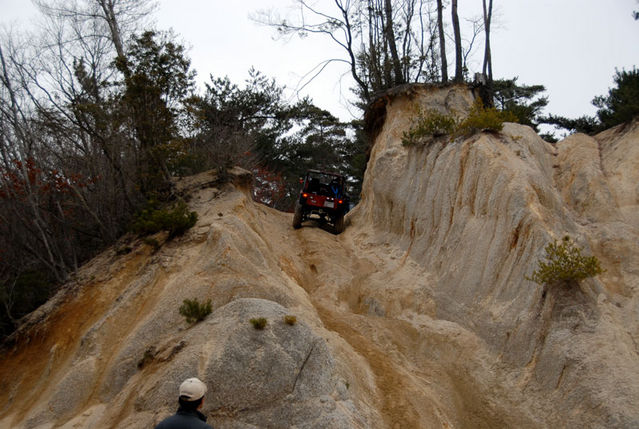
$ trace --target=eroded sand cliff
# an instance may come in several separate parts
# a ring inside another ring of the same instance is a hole
[[[184,378],[197,375],[209,385],[204,411],[215,428],[358,428],[639,427],[639,201],[639,123],[616,128],[593,137],[574,135],[554,146],[543,141],[528,127],[508,123],[501,134],[482,133],[452,142],[444,140],[409,148],[402,146],[401,135],[408,127],[416,104],[463,113],[473,100],[466,87],[437,88],[422,86],[381,99],[377,134],[367,169],[361,203],[348,215],[346,231],[337,237],[309,222],[301,231],[290,228],[291,216],[251,202],[243,173],[237,171],[235,184],[219,185],[206,173],[180,184],[199,216],[198,224],[184,236],[164,244],[158,251],[138,240],[109,250],[87,264],[56,300],[33,315],[31,328],[23,330],[20,341],[0,359],[0,428],[148,428],[174,411],[177,387]],[[607,272],[574,288],[548,291],[525,279],[534,269],[546,243],[567,234],[601,261]],[[212,299],[213,313],[204,321],[189,328],[177,311],[183,299]],[[264,331],[255,331],[248,321],[263,316],[270,322]],[[298,323],[292,327],[283,322],[284,315],[296,315]],[[117,249],[129,245],[133,251],[119,256]]]

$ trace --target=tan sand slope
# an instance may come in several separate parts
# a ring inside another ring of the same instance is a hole
[[[215,428],[470,428],[639,427],[639,300],[639,124],[609,130],[593,138],[577,134],[553,146],[542,141],[529,127],[507,123],[502,134],[480,133],[468,139],[407,148],[400,143],[416,104],[463,113],[473,99],[465,87],[435,88],[417,86],[378,101],[381,121],[366,173],[362,202],[348,217],[347,230],[338,237],[310,222],[297,232],[290,227],[292,216],[252,203],[243,173],[235,170],[235,184],[220,186],[208,172],[179,184],[200,216],[197,225],[184,236],[164,244],[158,251],[140,241],[120,244],[91,261],[56,299],[34,314],[16,346],[0,358],[0,428],[148,428],[174,411],[177,387],[185,377],[198,376],[209,385],[204,411]],[[597,257],[608,271],[576,288],[547,291],[524,278],[532,272],[546,242],[567,234]],[[183,299],[196,298],[213,302],[213,314],[190,328],[177,311]],[[248,319],[265,316],[269,323],[264,331],[254,330]],[[298,322],[292,326],[283,322],[286,315],[295,315]],[[117,255],[126,245],[132,252]]]

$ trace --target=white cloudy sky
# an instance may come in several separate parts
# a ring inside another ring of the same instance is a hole
[[[639,9],[638,0],[494,0],[497,15],[492,37],[494,75],[498,78],[519,76],[519,83],[545,85],[550,101],[548,112],[572,117],[594,113],[595,109],[590,103],[593,97],[608,92],[616,68],[630,69],[639,63],[639,22],[632,19],[631,12]],[[302,77],[322,60],[342,53],[327,40],[310,37],[304,40],[294,38],[288,41],[275,40],[273,29],[257,25],[248,16],[260,10],[275,9],[282,15],[289,13],[294,0],[161,0],[156,16],[157,27],[164,29],[172,28],[190,48],[192,63],[201,80],[207,80],[210,73],[216,76],[228,75],[233,82],[241,83],[247,76],[248,69],[252,66],[291,89],[295,88]],[[344,67],[335,64],[302,91],[303,95],[310,95],[316,103],[345,119],[349,119],[348,102],[351,84]],[[27,25],[33,10],[28,0],[0,0],[0,23],[19,27]],[[469,17],[480,14],[481,0],[461,0],[459,7],[460,15]],[[332,0],[317,0],[331,4]]]

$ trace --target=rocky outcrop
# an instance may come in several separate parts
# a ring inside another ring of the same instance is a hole
[[[493,355],[516,373],[518,391],[537,400],[539,425],[564,426],[570,417],[570,426],[603,427],[631,427],[639,425],[639,414],[631,404],[639,400],[639,371],[637,309],[639,242],[637,170],[639,139],[639,124],[614,129],[596,136],[574,135],[553,146],[543,141],[528,127],[507,123],[500,134],[482,133],[465,140],[440,139],[409,148],[402,147],[401,136],[408,126],[412,105],[420,99],[405,97],[387,105],[386,119],[373,147],[363,190],[363,199],[352,221],[355,227],[372,225],[376,230],[361,241],[370,247],[392,242],[404,252],[404,257],[426,267],[430,278],[427,288],[434,317],[455,322],[479,336]],[[526,279],[543,253],[544,244],[568,235],[603,262],[607,272],[570,290],[551,290],[547,298],[542,288]],[[450,94],[464,89],[439,90],[439,99],[450,98]]]
[[[574,135],[553,146],[543,141],[528,127],[507,123],[501,133],[479,133],[467,139],[429,141],[407,148],[400,141],[418,107],[463,115],[472,102],[472,94],[464,86],[441,87],[421,86],[403,88],[378,100],[369,119],[377,134],[371,152],[360,204],[348,215],[346,232],[336,237],[310,222],[298,231],[290,228],[291,216],[251,202],[246,173],[235,169],[228,184],[207,173],[178,182],[175,188],[198,214],[198,223],[183,236],[167,242],[158,234],[159,249],[132,237],[89,262],[55,299],[37,312],[0,360],[0,428],[149,428],[174,411],[178,386],[184,378],[198,376],[210,386],[203,410],[215,428],[464,428],[637,427],[639,423],[639,297],[639,231],[638,204],[639,123],[619,127],[593,137]],[[544,289],[528,280],[547,242],[568,235],[601,261],[607,272],[576,287]],[[202,322],[190,326],[177,311],[184,299],[212,300],[213,312]],[[249,321],[259,316],[269,320],[265,330],[256,330]],[[297,317],[294,325],[283,322],[286,315]]]

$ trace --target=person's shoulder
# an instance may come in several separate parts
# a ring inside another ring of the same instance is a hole
[[[195,428],[193,429],[213,429],[213,427],[205,422],[200,420],[198,421],[197,421],[193,427]]]
[[[171,429],[172,425],[177,416],[173,415],[164,419],[159,423],[155,427],[154,429]]]
[[[154,429],[168,429],[181,428],[185,427],[186,424],[188,428],[197,429],[213,429],[213,427],[201,420],[200,420],[193,416],[188,416],[188,417],[177,415],[173,415],[161,421]]]
[[[201,429],[215,429],[212,426],[207,423],[203,421],[200,421],[201,425],[197,427],[200,428],[201,426]]]
[[[168,420],[172,417],[168,417],[163,420],[154,427],[154,429],[169,429],[168,423],[167,420]]]

